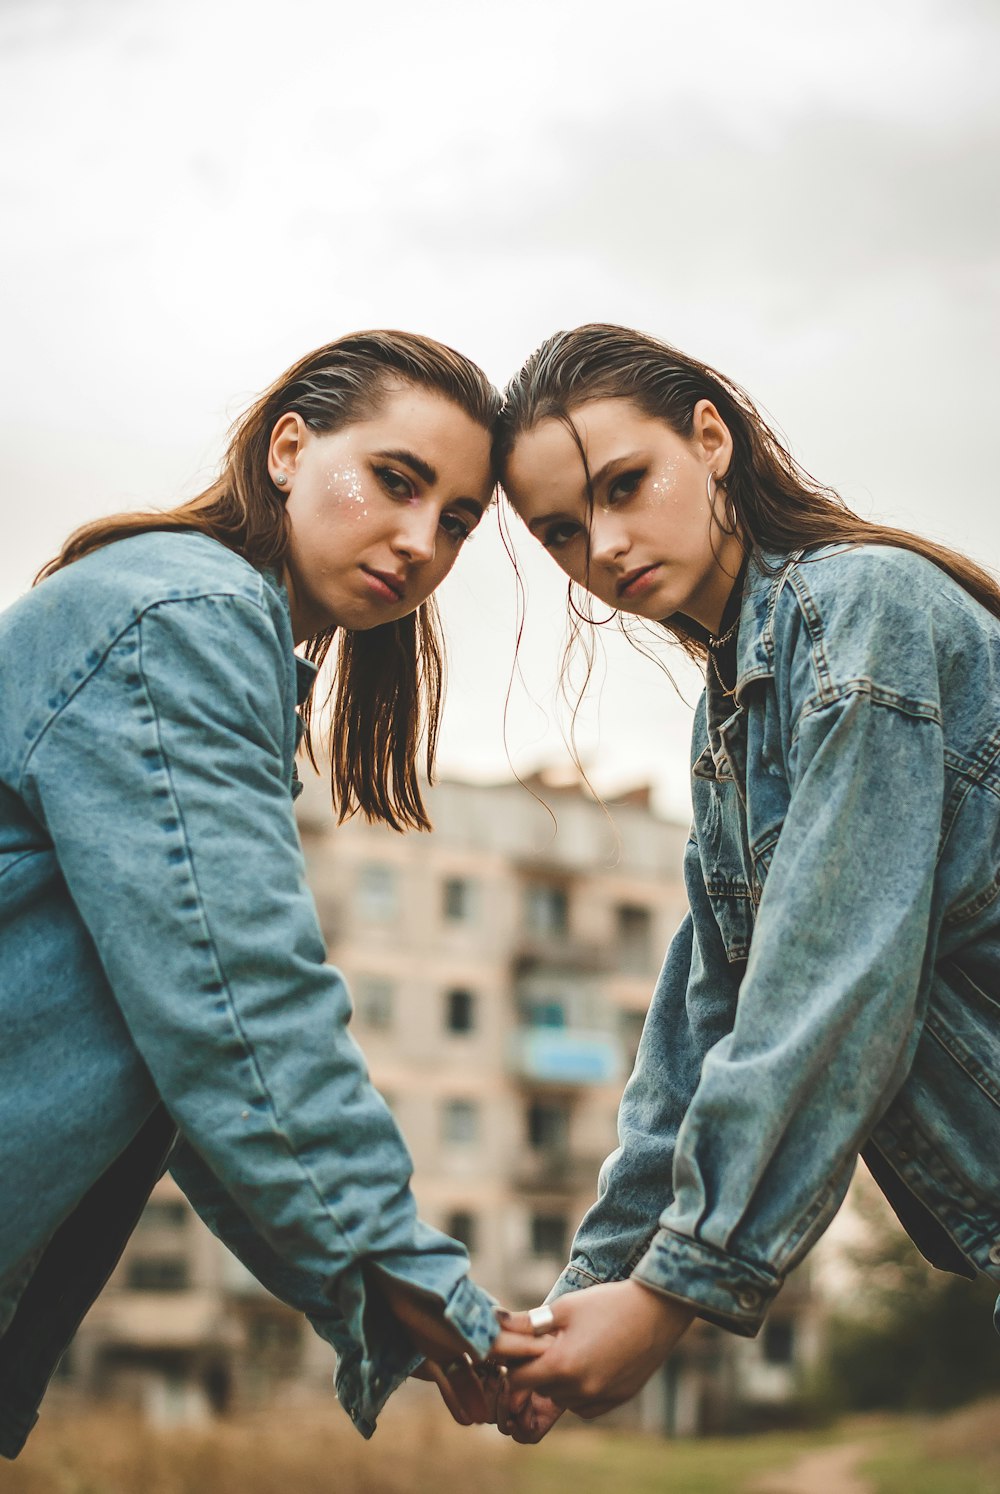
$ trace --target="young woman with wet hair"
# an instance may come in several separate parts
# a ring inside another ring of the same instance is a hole
[[[505,1422],[519,1440],[538,1440],[565,1406],[592,1417],[633,1395],[668,1355],[695,1316],[752,1337],[788,1272],[807,1254],[840,1205],[860,1153],[923,1254],[943,1270],[1000,1279],[1000,591],[990,574],[943,546],[862,519],[804,473],[743,391],[714,370],[639,332],[595,324],[550,338],[509,385],[494,452],[503,485],[519,516],[567,574],[577,617],[590,600],[661,626],[705,666],[705,689],[695,712],[692,753],[693,826],[684,864],[690,910],[667,954],[619,1115],[620,1145],[602,1168],[598,1199],[580,1226],[570,1261],[543,1310],[509,1317],[496,1349],[513,1355],[527,1332],[546,1334],[546,1353],[511,1375]]]
[[[296,363],[238,421],[219,480],[191,501],[165,513],[130,513],[92,523],[72,536],[33,590],[0,617],[0,973],[2,1130],[0,1134],[0,1453],[18,1453],[57,1360],[112,1269],[156,1179],[167,1165],[198,1212],[268,1289],[303,1311],[338,1353],[338,1394],[366,1436],[385,1398],[422,1357],[458,1364],[455,1379],[430,1370],[459,1419],[479,1419],[486,1409],[463,1355],[482,1356],[496,1331],[491,1300],[468,1280],[465,1249],[415,1218],[408,1152],[347,1031],[350,1003],[339,974],[328,967],[293,816],[295,756],[317,666],[336,649],[332,710],[332,797],[341,819],[357,811],[398,828],[428,825],[416,775],[422,731],[431,768],[441,691],[441,652],[432,596],[492,498],[491,433],[499,398],[479,369],[448,347],[407,333],[375,332],[343,337]]]

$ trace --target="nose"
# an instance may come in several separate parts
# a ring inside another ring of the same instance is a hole
[[[393,542],[393,551],[413,565],[425,564],[435,557],[438,515],[428,507],[422,511],[415,507],[404,511]]]
[[[590,526],[590,555],[592,563],[603,564],[613,564],[619,561],[628,551],[630,547],[628,538],[618,517],[612,513],[603,513],[595,509]]]

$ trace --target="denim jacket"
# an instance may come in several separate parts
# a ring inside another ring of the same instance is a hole
[[[693,826],[684,864],[690,909],[667,954],[619,1112],[619,1147],[602,1167],[598,1198],[577,1232],[571,1261],[551,1294],[629,1276],[693,1305],[699,1316],[750,1337],[786,1276],[823,1232],[841,1203],[861,1149],[905,1225],[935,1265],[1000,1279],[1000,623],[932,563],[898,548],[823,548],[750,566],[740,611],[735,692],[728,697],[710,670],[692,732]]]
[[[0,1172],[0,1453],[17,1455],[58,1357],[115,1263],[165,1159],[199,1214],[269,1289],[304,1312],[338,1353],[338,1393],[362,1433],[370,1435],[382,1403],[416,1363],[411,1344],[365,1279],[372,1264],[430,1295],[474,1351],[485,1352],[496,1332],[491,1299],[469,1282],[464,1247],[418,1221],[409,1185],[411,1158],[347,1028],[351,1008],[344,981],[329,965],[305,872],[292,806],[299,703],[313,674],[296,656],[283,587],[222,546],[197,534],[152,533],[111,544],[47,579],[0,617]]]

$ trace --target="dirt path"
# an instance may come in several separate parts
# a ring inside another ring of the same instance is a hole
[[[745,1485],[745,1494],[872,1494],[872,1485],[857,1472],[857,1465],[868,1451],[868,1443],[854,1442],[818,1450],[805,1454],[788,1469],[757,1475]]]

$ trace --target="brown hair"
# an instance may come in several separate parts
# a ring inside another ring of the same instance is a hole
[[[456,351],[429,338],[397,331],[371,331],[347,335],[305,356],[284,373],[234,424],[222,469],[216,481],[191,500],[165,512],[128,512],[92,522],[74,532],[35,582],[107,544],[148,531],[198,531],[219,541],[259,568],[281,569],[290,539],[283,494],[269,479],[267,460],[271,432],[282,415],[295,410],[313,432],[329,433],[373,416],[393,379],[443,395],[489,432],[500,405],[499,395],[478,367]],[[421,736],[426,738],[426,774],[432,778],[444,685],[444,646],[433,596],[407,617],[362,631],[339,629],[335,671],[327,699],[333,702],[334,729],[331,746],[331,790],[340,822],[359,811],[396,829],[430,827],[418,781],[417,760]],[[338,629],[331,628],[308,639],[304,655],[319,666],[326,660]],[[307,754],[316,766],[312,700],[302,708]]]
[[[507,387],[494,443],[494,463],[501,476],[517,438],[548,417],[561,420],[581,446],[571,419],[572,411],[588,401],[607,398],[629,399],[647,416],[664,420],[680,437],[691,437],[694,408],[702,398],[711,401],[732,435],[733,451],[728,473],[719,484],[749,554],[762,563],[762,552],[787,552],[830,543],[892,545],[920,554],[941,568],[992,613],[1000,618],[1000,586],[986,570],[951,549],[902,530],[863,519],[851,511],[835,491],[819,484],[797,463],[745,391],[717,371],[649,335],[612,325],[591,324],[553,335],[534,352]],[[669,621],[664,622],[688,653],[703,657],[706,645]],[[570,591],[571,647],[579,631],[573,615],[593,622],[591,613],[581,613]],[[590,493],[590,476],[582,446],[581,453]]]

